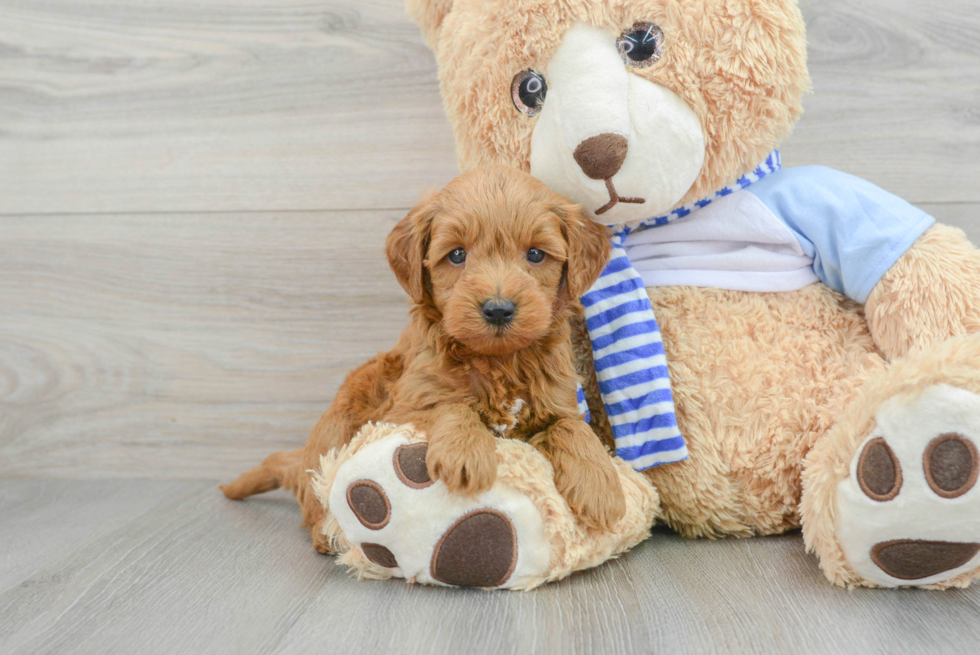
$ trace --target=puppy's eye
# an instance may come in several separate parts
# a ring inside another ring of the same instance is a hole
[[[664,39],[664,35],[661,29],[654,23],[641,21],[636,23],[621,34],[617,41],[617,47],[624,61],[628,66],[640,68],[647,67],[656,62],[662,55]]]
[[[512,87],[512,98],[515,106],[519,111],[527,116],[534,116],[541,111],[547,92],[547,85],[543,76],[531,70],[526,70],[519,73],[513,78]]]
[[[447,256],[448,260],[453,264],[457,265],[461,264],[465,261],[466,257],[466,251],[462,248],[457,248],[450,252]]]
[[[529,262],[534,263],[540,263],[544,260],[546,256],[544,252],[536,248],[532,248],[528,250],[526,257]]]

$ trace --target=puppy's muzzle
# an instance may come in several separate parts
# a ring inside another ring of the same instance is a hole
[[[498,298],[492,298],[484,302],[481,307],[482,313],[486,322],[497,327],[502,327],[510,323],[513,319],[516,309],[514,302],[510,300],[506,300]]]

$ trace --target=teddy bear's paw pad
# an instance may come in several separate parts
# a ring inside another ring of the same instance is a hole
[[[885,440],[881,438],[874,438],[865,445],[861,452],[856,471],[857,480],[862,490],[868,497],[881,502],[893,499],[899,493],[902,483],[902,474],[899,462]]]
[[[916,580],[940,574],[964,566],[980,551],[980,543],[959,543],[906,539],[877,543],[871,548],[871,560],[883,571],[892,577],[903,580]]]
[[[851,464],[851,474],[839,483],[837,495],[837,535],[845,557],[855,572],[866,580],[884,587],[940,584],[980,567],[980,491],[976,487],[980,464],[977,442],[980,438],[980,396],[953,386],[941,384],[926,388],[918,396],[894,398],[882,404],[876,416],[877,428],[858,450]]]
[[[347,503],[351,510],[360,522],[366,527],[373,530],[380,530],[386,526],[391,516],[391,507],[386,494],[378,484],[369,480],[359,480],[349,485],[347,489]]]
[[[390,568],[398,568],[397,560],[392,552],[382,545],[370,543],[363,543],[360,548],[368,560],[383,567]]]
[[[518,554],[517,534],[512,522],[503,514],[494,510],[480,509],[469,513],[457,520],[442,537],[436,546],[433,554],[430,573],[434,579],[452,585],[489,587],[498,586],[508,579],[516,566]]]
[[[978,457],[977,448],[973,441],[961,434],[951,433],[938,436],[930,442],[926,449],[923,464],[927,482],[934,493],[944,498],[956,498],[968,492],[975,485],[980,469],[980,457]]]
[[[366,445],[339,467],[330,492],[329,507],[348,540],[373,564],[386,568],[394,576],[425,583],[485,587],[514,587],[538,579],[548,571],[551,553],[541,513],[528,497],[500,481],[487,492],[475,498],[452,495],[441,482],[430,479],[425,462],[426,442],[410,442],[406,433],[396,430],[391,434]]]
[[[398,447],[395,452],[393,460],[394,469],[400,480],[406,485],[413,488],[420,489],[430,486],[435,482],[430,478],[426,462],[427,443],[416,443]]]

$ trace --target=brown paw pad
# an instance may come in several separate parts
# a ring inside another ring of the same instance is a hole
[[[955,498],[964,494],[972,488],[976,482],[980,471],[980,458],[973,442],[959,434],[951,433],[938,436],[929,443],[925,451],[923,463],[927,482],[932,490],[938,495],[944,498]]]
[[[435,483],[430,477],[426,463],[427,443],[417,443],[401,446],[395,450],[393,461],[393,465],[397,476],[406,486],[417,489],[425,488]]]
[[[463,586],[492,587],[505,583],[516,567],[518,554],[516,530],[509,518],[497,510],[480,509],[469,513],[457,520],[446,532],[435,547],[430,566],[430,573],[434,579],[447,584]]]
[[[882,438],[874,438],[866,444],[860,456],[857,467],[857,480],[862,491],[871,499],[880,502],[890,501],[897,496],[901,488],[903,480],[901,467],[893,451]]]
[[[391,508],[389,500],[381,487],[375,482],[368,480],[358,480],[349,485],[346,496],[349,507],[360,522],[366,527],[373,530],[380,530],[388,523],[391,517]]]
[[[387,568],[397,568],[398,564],[394,554],[387,548],[379,544],[367,543],[363,543],[360,547],[367,559],[374,563]]]
[[[980,544],[902,539],[879,543],[871,548],[871,560],[885,573],[895,578],[903,580],[914,580],[930,577],[963,566],[980,551]]]

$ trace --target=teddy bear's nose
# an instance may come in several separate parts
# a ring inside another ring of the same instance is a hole
[[[575,160],[586,175],[590,178],[600,180],[608,180],[619,171],[628,152],[628,142],[626,138],[620,135],[612,133],[603,133],[583,140],[576,148],[573,154]]]

